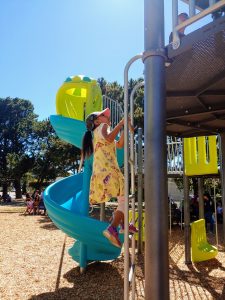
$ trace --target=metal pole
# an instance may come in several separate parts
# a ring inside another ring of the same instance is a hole
[[[190,0],[189,3],[189,16],[191,17],[195,15],[195,0]]]
[[[142,253],[143,247],[143,242],[142,238],[143,232],[143,224],[142,217],[143,219],[142,213],[143,215],[143,209],[142,205],[143,201],[143,159],[142,137],[142,128],[138,128],[138,252],[139,254]]]
[[[144,73],[145,81],[144,106],[144,135],[145,149],[144,153],[145,191],[145,299],[164,300],[169,299],[169,274],[168,251],[168,204],[166,150],[166,133],[165,129],[166,111],[165,78],[164,36],[164,0],[144,0],[144,33],[145,51],[146,55],[144,61],[145,69]]]
[[[185,263],[187,264],[191,263],[191,255],[190,250],[191,246],[190,237],[190,208],[189,189],[189,180],[188,176],[184,175],[183,179],[184,181],[184,226],[185,244]]]
[[[198,188],[199,204],[199,219],[204,219],[204,208],[203,193],[203,178],[198,178]]]
[[[213,198],[214,202],[215,218],[215,227],[216,235],[216,239],[217,249],[218,247],[218,233],[217,218],[217,213],[216,198],[216,192],[215,183],[215,179],[213,179],[213,184],[214,196]]]
[[[135,177],[134,158],[134,133],[130,131],[130,164],[131,178],[131,182],[132,206],[132,221],[134,225],[135,223]],[[132,247],[131,258],[132,278],[132,300],[136,299],[135,298],[135,235],[133,235],[132,238]],[[131,125],[134,126],[134,93],[131,93],[130,100],[130,115]]]
[[[223,216],[223,240],[225,244],[225,133],[221,133],[220,136],[220,168],[221,180],[222,194],[222,198]]]
[[[125,195],[125,203],[124,226],[124,298],[125,300],[129,299],[129,164],[128,159],[129,155],[128,128],[128,72],[130,67],[132,63],[141,58],[142,58],[142,54],[139,54],[130,59],[126,65],[124,71],[124,171],[125,183],[124,187]]]
[[[173,0],[172,3],[172,22],[173,30],[174,30],[178,23],[178,0]]]
[[[101,203],[100,206],[100,221],[105,221],[105,203]]]
[[[172,228],[172,213],[171,215],[172,209],[172,205],[170,197],[169,200],[169,231],[171,236]]]
[[[130,96],[130,107],[131,123],[133,126],[134,106],[134,96],[137,90],[144,85],[144,81],[137,83],[133,89]],[[134,163],[133,166],[131,170],[131,192],[133,195],[135,191],[134,184]],[[134,138],[132,134],[131,136],[131,161],[135,162],[134,161]],[[135,237],[133,234],[132,241],[132,262],[134,261],[135,253],[134,254],[135,246]],[[132,221],[134,225],[135,223],[135,203],[132,202]],[[140,216],[138,213],[138,220],[140,220],[141,219],[142,221],[142,212]],[[139,193],[139,189],[142,189],[142,185],[141,188],[138,184],[138,195]],[[138,249],[142,240],[140,243],[138,239]],[[140,240],[140,235],[141,233],[139,231],[138,236]],[[134,283],[132,283],[132,289],[134,289]],[[141,207],[142,205],[142,198],[141,200]],[[141,146],[142,144],[142,139],[141,141]],[[138,221],[138,225],[140,222]],[[133,291],[132,294],[134,294]]]

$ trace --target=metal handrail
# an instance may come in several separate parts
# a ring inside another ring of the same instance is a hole
[[[220,1],[216,3],[210,2],[210,6],[207,8],[201,11],[200,13],[193,15],[193,1],[190,1],[189,6],[189,10],[191,13],[191,17],[180,24],[177,24],[178,18],[178,0],[173,0],[172,5],[172,9],[173,29],[173,37],[172,46],[174,50],[179,48],[180,44],[180,39],[178,33],[179,30],[184,28],[190,25],[208,15],[216,11],[225,6],[225,0],[220,0]]]
[[[139,54],[130,59],[126,65],[124,71],[124,171],[125,183],[124,187],[125,193],[125,203],[124,226],[124,263],[124,299],[127,300],[129,299],[129,163],[128,159],[129,155],[129,146],[128,123],[128,72],[131,65],[138,59],[142,59],[143,55]],[[135,289],[133,279],[132,281],[132,300],[135,296]]]

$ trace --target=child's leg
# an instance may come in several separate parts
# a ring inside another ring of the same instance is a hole
[[[121,224],[121,220],[125,219],[124,218],[124,216],[123,212],[122,212],[118,210],[116,210],[114,214],[113,221],[112,219],[111,226],[116,227],[117,227]]]
[[[124,196],[119,196],[118,199],[118,205],[117,209],[114,213],[113,221],[111,222],[111,226],[117,227],[122,223],[124,223],[124,216],[125,202],[124,204],[125,199]]]
[[[118,197],[118,207],[116,211],[115,211],[113,215],[113,219],[110,225],[107,229],[103,231],[103,235],[115,246],[120,248],[122,246],[120,241],[119,238],[117,228],[121,223],[121,222],[124,218],[124,197]]]

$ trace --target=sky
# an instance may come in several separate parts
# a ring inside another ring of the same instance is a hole
[[[0,0],[0,98],[11,97],[17,97],[31,101],[34,106],[34,112],[39,115],[39,120],[43,120],[56,113],[55,104],[55,98],[57,91],[68,76],[82,74],[97,79],[103,76],[107,82],[117,82],[123,85],[123,74],[126,63],[134,56],[144,51],[144,0],[39,0]],[[172,11],[171,6],[172,0],[164,0],[165,22],[165,42],[167,45],[172,26]],[[130,69],[129,78],[137,79],[143,75],[143,63],[136,62]],[[188,11],[187,5],[180,3],[179,12]]]

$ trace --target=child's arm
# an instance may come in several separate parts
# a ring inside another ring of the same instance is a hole
[[[119,148],[123,148],[124,146],[124,131],[122,131],[119,139],[116,143],[116,147]]]
[[[123,148],[124,146],[124,131],[122,131],[120,137],[121,138],[117,141],[116,146],[118,148]],[[132,125],[131,124],[130,119],[128,119],[128,127],[131,133],[134,133],[134,129]]]
[[[114,141],[120,130],[123,127],[124,123],[124,119],[122,119],[115,127],[111,132],[107,132],[107,126],[108,128],[107,124],[104,124],[102,130],[102,134],[105,139],[109,142],[111,143],[114,142]]]

